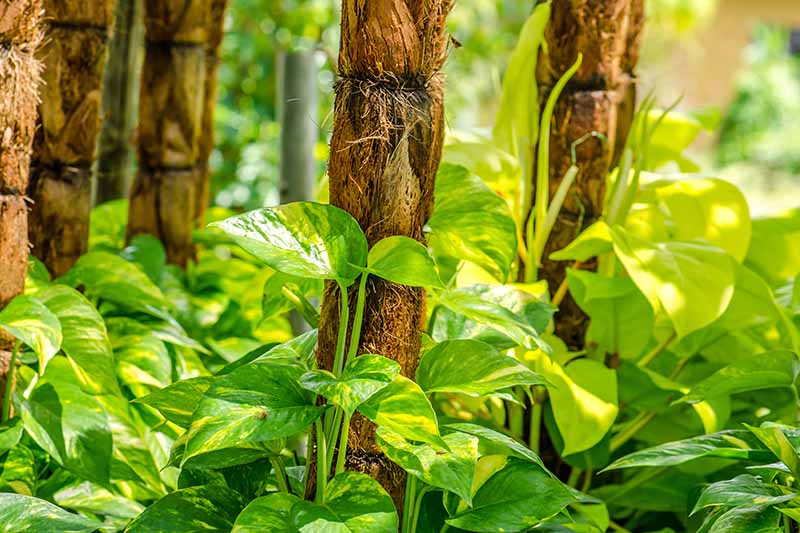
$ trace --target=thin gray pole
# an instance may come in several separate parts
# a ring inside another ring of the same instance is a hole
[[[110,44],[103,93],[103,124],[98,142],[98,154],[93,183],[93,205],[127,197],[133,174],[134,131],[138,104],[140,73],[143,59],[142,46],[143,37],[142,0],[117,0],[114,31]]]
[[[279,60],[275,63],[283,68],[278,77],[278,115],[281,119],[280,154],[280,197],[282,203],[309,200],[313,199],[317,182],[317,165],[314,155],[315,145],[319,135],[319,130],[317,125],[319,106],[317,83],[319,70],[312,50],[294,50],[279,53]],[[292,311],[289,316],[294,333],[298,334],[308,330],[308,326],[299,313]]]

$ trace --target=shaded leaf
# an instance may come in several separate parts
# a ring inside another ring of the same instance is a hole
[[[206,391],[214,382],[214,378],[208,377],[198,377],[176,382],[171,385],[140,398],[136,401],[150,406],[156,409],[168,420],[187,429],[191,423],[193,413]]]
[[[161,533],[211,531],[230,531],[237,516],[244,506],[241,496],[226,487],[218,486],[197,486],[179,490],[165,496],[150,506],[145,511],[132,521],[126,529],[126,533]]]

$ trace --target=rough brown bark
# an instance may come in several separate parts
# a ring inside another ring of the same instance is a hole
[[[40,28],[42,12],[42,0],[0,0],[0,308],[4,307],[12,298],[23,292],[28,257],[28,218],[25,194],[29,178],[31,149],[35,131],[38,99],[37,93],[41,75],[41,65],[34,55],[43,37]],[[12,339],[0,330],[0,404],[5,390],[9,367]]]
[[[443,104],[442,83],[439,72],[446,54],[445,20],[450,8],[450,0],[343,0],[339,65],[329,168],[331,202],[352,214],[364,229],[370,246],[388,235],[405,235],[422,241],[422,228],[432,209],[435,174],[440,161],[443,135]],[[413,377],[418,363],[421,327],[424,315],[424,291],[370,278],[362,334],[357,353],[378,353],[399,361],[404,375]],[[374,443],[374,425],[358,415],[352,422],[346,467],[366,473],[379,480],[402,509],[405,473],[384,457]],[[339,317],[339,294],[330,283],[326,288],[322,309],[317,357],[321,367],[331,369]],[[351,301],[355,301],[355,293],[351,290]]]
[[[615,165],[624,146],[631,123],[635,104],[634,70],[638,57],[644,18],[644,0],[553,0],[552,5],[552,19],[544,35],[549,47],[541,52],[537,68],[537,80],[541,89],[542,98],[546,99],[558,79],[574,62],[579,52],[584,56],[582,65],[561,96],[553,116],[550,153],[550,195],[554,194],[571,163],[571,146],[577,140],[591,132],[602,134],[606,139],[591,138],[577,147],[577,160],[580,172],[569,193],[544,251],[541,274],[554,292],[564,280],[567,263],[547,260],[548,254],[567,245],[584,229],[596,221],[602,214],[608,172]],[[555,317],[556,333],[573,349],[582,349],[588,320],[568,294]],[[589,262],[581,268],[594,268],[594,262]]]
[[[95,154],[96,139],[99,132],[103,76],[106,54],[106,46],[113,17],[114,0],[44,0],[44,6],[47,19],[46,39],[38,55],[44,65],[43,81],[39,111],[39,123],[34,142],[31,176],[28,193],[33,202],[29,226],[29,234],[34,253],[56,277],[67,271],[88,246],[89,215],[91,207],[90,176]]]
[[[216,106],[217,94],[219,60],[219,50],[224,34],[225,13],[229,0],[211,0],[210,17],[206,47],[206,71],[203,112],[201,134],[199,142],[199,157],[198,166],[200,174],[200,181],[197,192],[195,219],[195,226],[202,225],[209,201],[210,187],[210,177],[209,159],[214,147],[214,111]]]
[[[198,167],[200,155],[200,135],[203,114],[206,72],[206,43],[210,13],[210,0],[145,0],[145,59],[141,83],[138,136],[139,168],[130,195],[128,238],[145,233],[163,240],[170,263],[184,266],[196,255],[191,237],[198,211],[202,173]]]

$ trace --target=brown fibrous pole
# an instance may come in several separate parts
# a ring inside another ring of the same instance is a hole
[[[444,130],[443,91],[440,71],[447,53],[445,22],[451,6],[450,0],[342,0],[341,38],[329,170],[331,203],[348,211],[360,224],[371,246],[386,236],[403,235],[422,241],[424,225],[432,210],[435,175],[440,161]],[[357,353],[377,353],[398,361],[405,376],[413,377],[418,364],[421,334],[424,321],[425,296],[423,291],[372,278],[368,282],[363,327]],[[357,414],[351,425],[346,463],[348,469],[364,472],[378,480],[402,509],[405,473],[383,456],[375,444],[375,426]],[[334,284],[327,284],[322,309],[317,357],[320,367],[330,369],[333,361],[339,318],[339,292]],[[355,301],[355,290],[350,288],[350,301]]]

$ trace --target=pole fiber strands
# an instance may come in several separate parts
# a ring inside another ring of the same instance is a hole
[[[580,171],[568,195],[545,248],[541,273],[553,291],[564,281],[567,263],[546,260],[550,253],[566,246],[584,229],[593,223],[602,215],[607,173],[616,165],[627,138],[634,112],[636,94],[633,71],[638,60],[639,47],[644,20],[643,0],[553,0],[551,20],[546,30],[547,51],[540,52],[536,75],[542,101],[546,100],[557,81],[574,62],[579,52],[584,54],[582,65],[565,89],[556,106],[553,117],[550,149],[549,190],[551,199],[572,162],[571,151],[573,142],[595,131],[605,138],[589,138],[577,147],[577,161]],[[588,320],[568,294],[556,316],[556,332],[573,350],[582,348]],[[594,261],[580,267],[595,268]]]

